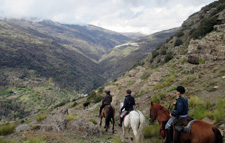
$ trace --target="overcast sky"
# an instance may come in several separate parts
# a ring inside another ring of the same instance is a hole
[[[140,32],[145,34],[149,34],[163,30],[181,26],[182,22],[188,18],[192,14],[200,10],[204,6],[216,0],[0,0],[0,17],[13,18],[21,18],[36,17],[42,19],[47,19],[62,23],[71,24],[91,24],[118,32]]]

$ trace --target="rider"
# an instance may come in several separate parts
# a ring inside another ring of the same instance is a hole
[[[176,104],[175,102],[175,107],[173,111],[170,115],[171,118],[170,118],[165,126],[165,129],[167,129],[167,142],[170,143],[172,142],[173,136],[173,131],[171,125],[174,125],[178,120],[182,118],[186,118],[188,115],[188,99],[184,96],[185,90],[186,89],[182,86],[178,86],[176,90],[177,90],[177,92],[178,98]]]
[[[123,107],[121,109],[120,114],[121,112],[120,119],[120,123],[118,124],[121,128],[122,126],[123,117],[131,111],[133,110],[133,105],[135,105],[135,101],[134,97],[131,96],[131,90],[129,89],[126,91],[127,95],[125,97]],[[125,109],[124,111],[122,110]]]
[[[99,116],[100,118],[102,110],[105,106],[106,105],[110,105],[112,101],[112,96],[110,95],[110,91],[108,90],[105,91],[106,94],[102,101],[102,105],[100,107]]]

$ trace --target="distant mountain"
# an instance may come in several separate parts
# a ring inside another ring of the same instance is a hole
[[[88,91],[103,84],[103,79],[99,74],[101,71],[96,62],[102,57],[102,55],[107,53],[116,45],[124,43],[130,39],[120,34],[90,25],[86,26],[72,25],[65,25],[49,21],[33,22],[24,20],[8,19],[6,20],[1,20],[0,25],[1,33],[0,37],[1,43],[0,47],[1,51],[0,55],[1,55],[0,67],[21,68],[29,69],[37,71],[38,74],[45,77],[50,77],[62,87],[75,87],[76,90],[83,90]]]
[[[124,35],[125,35],[125,36],[130,38],[133,39],[134,39],[147,36],[146,34],[138,33],[132,32],[129,32],[125,33],[120,33]]]
[[[112,79],[116,78],[120,76],[129,69],[136,64],[137,65],[142,63],[137,63],[146,57],[148,55],[155,49],[163,43],[167,39],[175,33],[177,32],[178,28],[174,28],[174,29],[167,30],[155,33],[151,35],[135,39],[131,41],[121,45],[115,46],[113,50],[109,53],[104,55],[100,62],[101,67],[103,67],[104,71],[104,76],[107,80],[108,78]]]

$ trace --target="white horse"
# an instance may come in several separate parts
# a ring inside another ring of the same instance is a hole
[[[138,110],[134,110],[130,112],[125,118],[122,125],[123,131],[123,140],[121,141],[125,141],[125,138],[126,130],[131,128],[133,130],[134,140],[135,138],[135,143],[142,143],[143,141],[144,136],[143,135],[145,120],[145,116]],[[123,103],[120,103],[120,110],[123,107]]]

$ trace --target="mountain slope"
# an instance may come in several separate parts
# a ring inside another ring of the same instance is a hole
[[[113,79],[118,77],[122,75],[123,73],[129,69],[135,64],[143,59],[153,50],[160,45],[168,38],[174,34],[178,29],[179,28],[175,28],[173,29],[167,30],[156,33],[151,35],[136,39],[124,44],[116,46],[109,54],[104,55],[100,62],[101,67],[103,67],[104,71],[104,77]]]

